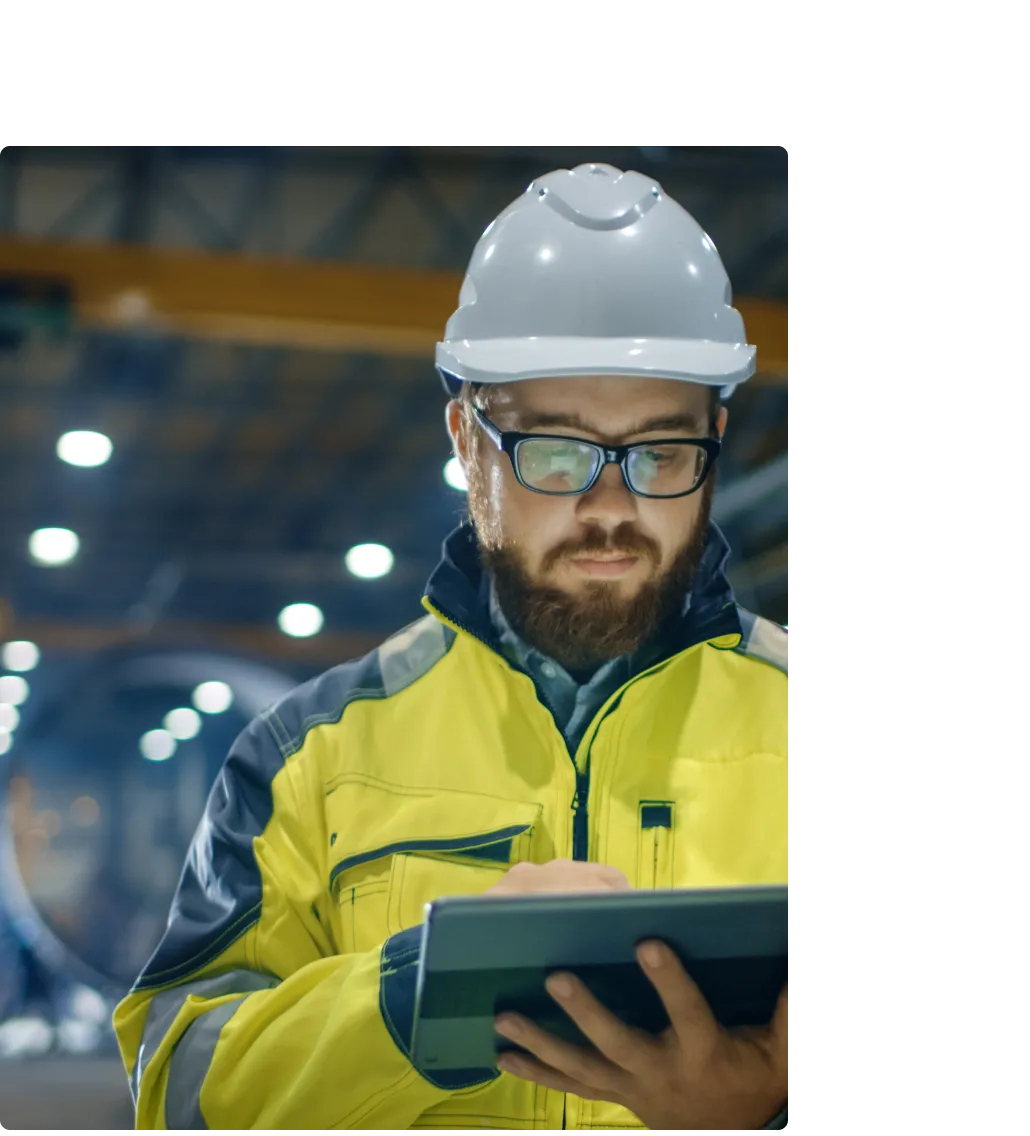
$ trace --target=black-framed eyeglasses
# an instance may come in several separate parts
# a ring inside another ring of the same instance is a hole
[[[476,406],[472,410],[484,431],[499,449],[508,455],[518,482],[531,491],[551,495],[578,495],[591,490],[607,463],[619,465],[627,488],[636,495],[651,498],[677,498],[693,493],[701,487],[721,451],[721,441],[715,438],[664,439],[619,446],[609,446],[579,438],[555,435],[502,431]]]

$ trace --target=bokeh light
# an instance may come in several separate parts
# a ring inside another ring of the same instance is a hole
[[[212,714],[222,713],[231,707],[234,697],[231,687],[225,682],[213,680],[199,684],[194,690],[191,699],[195,708],[203,713]]]
[[[33,670],[38,664],[40,657],[40,651],[36,644],[30,641],[20,640],[6,643],[0,652],[0,659],[4,668],[10,671],[25,672]]]
[[[391,550],[383,545],[375,543],[364,543],[353,547],[346,553],[344,559],[347,570],[354,576],[365,579],[379,578],[389,573],[394,565],[394,556]]]
[[[104,434],[92,431],[70,431],[61,436],[57,444],[57,455],[66,463],[80,467],[89,468],[100,466],[107,462],[112,454],[113,448],[111,440]]]
[[[30,690],[28,682],[19,675],[5,675],[0,678],[0,703],[5,703],[15,707],[24,703],[29,696]]]
[[[95,825],[99,819],[100,811],[98,802],[92,796],[84,795],[74,799],[70,808],[73,822],[80,827],[86,828]]]
[[[29,539],[29,552],[32,559],[38,564],[45,566],[57,566],[66,564],[76,557],[81,541],[76,533],[65,528],[53,527],[39,529],[33,532]]]
[[[443,474],[446,483],[454,489],[464,492],[469,488],[464,468],[457,456],[453,456],[445,463]]]
[[[283,633],[292,637],[305,638],[317,634],[322,628],[324,624],[324,617],[321,609],[315,605],[307,603],[290,604],[279,613],[278,624]]]
[[[177,746],[176,739],[165,729],[153,729],[144,734],[140,740],[140,751],[147,760],[155,762],[161,762],[167,760],[175,753]]]
[[[190,740],[198,735],[202,727],[202,720],[199,713],[194,709],[186,707],[171,710],[165,717],[163,723],[164,729],[174,738],[178,741]]]

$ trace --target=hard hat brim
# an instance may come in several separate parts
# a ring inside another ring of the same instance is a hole
[[[657,377],[731,388],[755,374],[756,347],[745,343],[727,343],[710,340],[686,340],[651,338],[525,337],[437,342],[435,362],[448,390],[454,393],[454,384],[447,379],[477,383],[498,383],[550,377],[585,375],[615,375]]]

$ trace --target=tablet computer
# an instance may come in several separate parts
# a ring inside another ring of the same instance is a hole
[[[444,898],[426,906],[417,987],[412,1049],[413,1065],[426,1071],[495,1067],[497,1053],[519,1048],[493,1031],[495,1014],[515,1010],[561,1038],[581,1044],[590,1044],[544,988],[545,977],[559,969],[575,972],[606,1007],[627,1023],[658,1034],[669,1024],[663,1005],[635,958],[635,944],[654,937],[673,947],[721,1022],[728,1027],[769,1023],[787,974],[787,886]]]

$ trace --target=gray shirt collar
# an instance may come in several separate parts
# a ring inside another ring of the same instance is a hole
[[[620,656],[605,663],[583,683],[579,683],[563,666],[520,637],[511,626],[500,605],[492,576],[489,581],[488,610],[503,654],[507,660],[532,679],[542,700],[549,708],[566,740],[570,752],[574,752],[594,715],[618,688],[659,659],[661,655],[660,644],[650,644],[634,654]]]

